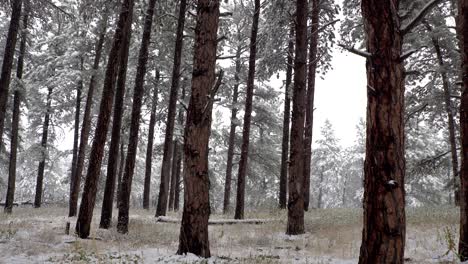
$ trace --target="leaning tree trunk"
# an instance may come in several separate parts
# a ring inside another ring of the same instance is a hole
[[[21,15],[22,0],[12,0],[12,12],[6,42],[5,49],[3,57],[3,62],[0,77],[0,148],[3,144],[3,140],[2,137],[4,128],[5,116],[8,98],[10,82],[15,50],[19,28],[20,23]]]
[[[312,146],[313,119],[314,109],[315,82],[318,59],[317,53],[318,49],[319,27],[320,0],[311,0],[312,4],[312,23],[310,28],[311,34],[309,50],[309,61],[307,91],[306,112],[306,116],[304,140],[304,186],[304,210],[308,212],[310,200],[310,190],[311,168]]]
[[[253,94],[254,88],[257,45],[257,36],[260,13],[260,0],[255,0],[255,7],[252,25],[250,44],[249,67],[248,73],[247,88],[245,110],[243,124],[243,129],[241,150],[241,154],[239,162],[237,185],[236,206],[234,219],[244,219],[245,187],[245,181],[248,163],[248,155],[250,139],[251,120],[253,104]]]
[[[7,192],[5,204],[5,213],[12,213],[12,210],[14,199],[16,176],[16,164],[17,158],[18,138],[19,130],[20,110],[20,106],[22,98],[22,93],[23,87],[17,87],[14,92],[13,112],[12,125],[12,131],[10,147],[11,147],[10,153],[9,172]],[[20,47],[17,64],[17,71],[16,76],[18,80],[21,80],[23,75],[24,61],[26,50],[27,31],[28,15],[26,12],[23,17],[23,27],[21,36]]]
[[[461,168],[460,173],[461,189],[460,218],[460,228],[459,251],[460,260],[464,261],[468,260],[468,0],[458,0],[458,20],[459,28],[458,30],[460,47],[462,58],[462,62],[463,90],[461,99],[460,114],[461,147]]]
[[[118,206],[119,210],[118,217],[118,222],[117,229],[119,233],[127,233],[128,231],[129,214],[131,186],[134,173],[138,143],[139,130],[141,111],[142,101],[144,93],[144,83],[147,65],[150,40],[151,38],[151,30],[153,21],[154,11],[156,0],[151,0],[148,4],[145,19],[141,45],[139,53],[137,70],[135,80],[135,85],[134,89],[129,140],[127,148],[127,155],[125,162],[124,172],[119,193],[120,196]]]
[[[175,45],[172,78],[168,110],[168,114],[166,124],[166,130],[163,151],[163,158],[161,168],[161,177],[156,216],[162,216],[166,215],[167,205],[168,199],[169,181],[171,166],[172,150],[171,146],[173,142],[173,137],[176,113],[178,94],[180,79],[180,73],[182,53],[183,43],[183,34],[185,22],[186,0],[180,0],[179,13]]]
[[[96,45],[96,52],[93,65],[93,69],[89,85],[83,117],[82,126],[80,133],[80,142],[75,171],[72,178],[69,205],[69,217],[76,216],[77,212],[78,198],[80,187],[86,152],[91,126],[91,108],[92,108],[94,92],[97,80],[96,74],[99,69],[99,65],[101,58],[105,39],[105,35],[107,28],[107,13],[101,23],[101,30],[98,41]]]
[[[39,162],[37,179],[36,184],[36,191],[35,196],[34,207],[37,208],[41,207],[42,199],[43,185],[43,181],[46,162],[48,137],[50,121],[51,104],[52,98],[52,93],[53,89],[49,86],[48,91],[45,116],[44,120],[41,144],[41,161]]]
[[[155,85],[153,95],[151,113],[149,127],[147,147],[146,153],[145,168],[144,188],[143,193],[143,208],[148,210],[150,203],[150,195],[152,164],[153,150],[154,136],[156,121],[156,113],[158,100],[159,90],[158,86],[159,84],[160,75],[159,70],[156,70],[156,74]]]
[[[279,209],[286,209],[287,201],[287,193],[288,171],[289,140],[290,119],[291,111],[290,107],[291,103],[291,88],[293,67],[294,51],[294,26],[291,26],[288,44],[288,51],[286,63],[287,65],[286,71],[285,94],[283,125],[282,147],[281,162],[280,184],[279,193]]]
[[[296,9],[296,44],[294,70],[294,80],[293,107],[291,125],[291,129],[289,175],[288,220],[286,234],[291,235],[304,234],[304,170],[304,128],[306,100],[307,58],[307,19],[308,7],[307,0],[297,0]]]
[[[210,257],[210,253],[208,237],[208,221],[210,213],[208,162],[209,140],[211,129],[213,94],[211,90],[214,86],[217,44],[217,33],[219,21],[219,0],[198,0],[197,5],[197,15],[196,20],[192,85],[192,91],[188,110],[184,136],[184,181],[185,185],[184,206],[177,254],[185,254],[189,252],[202,257]]]
[[[98,180],[100,175],[103,153],[106,140],[115,91],[115,81],[117,73],[120,50],[123,42],[130,30],[131,26],[134,0],[124,0],[121,7],[121,11],[119,16],[111,50],[109,56],[104,85],[97,124],[91,151],[85,185],[76,226],[76,232],[80,238],[86,238],[89,236],[96,196]]]
[[[405,181],[404,128],[404,67],[401,59],[402,43],[402,36],[398,16],[399,0],[380,1],[374,0],[362,0],[362,10],[369,57],[366,64],[367,72],[367,123],[366,156],[364,167],[364,218],[359,263],[403,263],[404,257],[405,235],[405,194],[404,187]]]

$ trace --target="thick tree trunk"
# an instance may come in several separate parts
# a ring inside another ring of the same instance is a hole
[[[229,138],[227,155],[226,174],[224,194],[223,210],[223,214],[229,213],[230,209],[230,201],[232,174],[233,162],[235,143],[235,139],[237,123],[237,119],[238,105],[237,107],[239,91],[238,90],[240,82],[241,61],[241,57],[242,47],[238,46],[236,51],[235,72],[235,84],[233,88],[233,95],[231,109],[231,118]]]
[[[119,160],[119,166],[117,179],[117,183],[116,198],[117,207],[118,209],[120,195],[121,185],[124,171],[125,163],[125,149],[124,151],[125,142],[122,140],[121,139],[119,154],[120,155]]]
[[[294,79],[293,106],[291,125],[289,176],[288,219],[286,234],[291,235],[304,234],[304,179],[304,129],[306,100],[307,60],[307,21],[308,7],[307,0],[297,0],[296,9],[296,44],[294,70],[295,74]]]
[[[405,192],[404,188],[405,180],[404,131],[404,70],[403,63],[400,58],[402,49],[402,38],[398,19],[399,0],[384,1],[370,0],[362,0],[362,6],[368,53],[372,54],[366,65],[367,71],[367,123],[366,156],[364,167],[364,224],[360,254],[359,263],[403,263],[404,257],[405,235]]]
[[[135,80],[135,85],[134,89],[129,140],[127,150],[127,156],[125,160],[125,166],[119,194],[120,196],[118,206],[119,208],[117,229],[119,233],[128,233],[129,212],[131,187],[135,165],[139,139],[139,132],[141,109],[144,92],[144,84],[148,58],[149,47],[151,36],[151,31],[156,0],[151,0],[148,3],[145,19],[141,45],[139,53],[137,70]]]
[[[217,33],[219,21],[220,0],[198,0],[197,5],[194,51],[194,61],[192,79],[192,92],[188,109],[185,129],[184,148],[184,181],[185,185],[184,206],[177,254],[185,254],[189,252],[202,257],[210,257],[210,253],[208,237],[208,221],[210,213],[209,188],[210,184],[208,170],[209,139],[211,130],[212,108],[211,96],[215,81],[215,75],[217,40]]]
[[[257,40],[257,36],[260,13],[260,0],[254,0],[255,7],[252,25],[250,44],[249,67],[248,73],[247,88],[243,128],[241,152],[239,164],[237,184],[236,206],[234,219],[244,219],[245,188],[245,181],[248,163],[248,156],[250,139],[251,119],[253,104],[253,96],[256,66]]]
[[[169,211],[174,211],[175,193],[176,183],[177,179],[177,161],[180,150],[178,149],[180,148],[177,140],[174,140],[173,145],[173,154],[172,161],[171,178],[170,184],[169,201]]]
[[[312,146],[313,119],[314,109],[315,82],[318,59],[317,53],[318,49],[319,27],[320,0],[311,0],[312,4],[312,8],[310,34],[311,34],[309,50],[309,58],[307,98],[306,105],[306,118],[304,140],[304,210],[308,212],[310,200],[310,190],[311,168]]]
[[[14,92],[13,113],[12,123],[11,148],[10,152],[9,171],[8,183],[6,199],[5,204],[5,213],[12,213],[12,209],[14,200],[15,187],[16,179],[16,164],[17,158],[18,138],[19,132],[20,110],[20,106],[22,98],[22,87],[18,87]],[[28,18],[28,14],[25,13],[23,17],[23,27],[21,36],[20,47],[17,64],[17,71],[16,76],[18,80],[21,80],[23,75],[24,61],[26,50],[27,30]]]
[[[286,209],[287,203],[287,194],[288,172],[289,144],[289,140],[291,108],[291,88],[293,67],[294,51],[294,26],[291,26],[288,45],[288,51],[286,63],[287,63],[286,75],[285,90],[284,112],[283,119],[283,130],[282,143],[281,166],[280,180],[279,197],[279,209]]]
[[[91,125],[91,112],[93,101],[94,92],[97,80],[96,72],[98,71],[105,39],[105,35],[107,27],[107,13],[101,23],[101,30],[98,41],[96,45],[96,53],[93,65],[93,72],[90,81],[87,95],[80,136],[80,143],[78,152],[76,169],[72,179],[69,204],[69,217],[76,216],[77,212],[78,199],[81,182],[82,172],[84,167],[84,163]]]
[[[17,39],[21,17],[22,0],[12,0],[12,12],[6,42],[5,49],[3,57],[3,62],[0,77],[0,148],[3,144],[3,139],[2,139],[4,128],[5,116],[9,92],[9,88],[11,79],[11,74],[13,63]]]
[[[48,137],[50,121],[50,117],[52,96],[53,89],[49,86],[48,91],[45,117],[44,119],[42,136],[41,143],[41,161],[39,162],[37,179],[36,184],[36,191],[35,196],[34,207],[37,208],[41,207],[42,200],[43,186],[43,181],[46,162]]]
[[[76,226],[76,232],[80,238],[86,238],[89,236],[96,196],[98,180],[100,175],[103,153],[106,140],[115,91],[115,81],[117,73],[120,50],[131,28],[134,0],[125,0],[122,4],[118,22],[114,36],[112,47],[109,56],[104,85],[97,124],[91,151],[85,185]]]
[[[151,178],[153,152],[154,134],[156,122],[156,113],[158,100],[159,90],[158,86],[159,84],[160,75],[159,70],[156,70],[156,81],[153,94],[151,113],[149,127],[147,147],[146,153],[145,168],[144,188],[143,193],[143,208],[149,210],[150,200]]]

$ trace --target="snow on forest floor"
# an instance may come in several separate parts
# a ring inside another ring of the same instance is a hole
[[[64,235],[66,222],[71,221],[71,233],[73,233],[75,218],[67,218],[67,208],[44,208],[36,209],[15,207],[12,216],[0,215],[0,263],[321,263],[357,263],[362,229],[361,223],[362,209],[334,209],[314,210],[306,213],[306,235],[291,237],[284,234],[286,223],[286,211],[276,211],[257,213],[247,213],[245,218],[270,220],[263,224],[248,224],[210,225],[210,246],[213,257],[207,260],[192,255],[178,256],[174,254],[178,246],[179,224],[157,222],[153,211],[132,210],[128,235],[118,234],[115,227],[109,230],[98,229],[100,207],[95,210],[91,239],[82,240],[73,235]],[[407,263],[457,263],[454,251],[457,247],[458,225],[458,208],[430,208],[407,209],[407,233],[405,257]],[[169,214],[170,218],[180,219],[180,214]],[[212,219],[222,220],[222,215],[213,215]]]

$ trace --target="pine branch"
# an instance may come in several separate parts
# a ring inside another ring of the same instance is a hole
[[[432,0],[423,7],[418,13],[407,25],[402,27],[400,30],[402,35],[405,35],[410,32],[413,28],[417,26],[417,25],[425,16],[428,12],[438,4],[445,0]]]
[[[401,61],[404,61],[405,60],[418,51],[418,49],[411,49],[401,55],[400,58]]]
[[[370,59],[372,56],[372,54],[368,52],[356,49],[354,47],[350,47],[343,44],[339,44],[337,45],[348,51],[354,54],[358,55],[367,59]]]

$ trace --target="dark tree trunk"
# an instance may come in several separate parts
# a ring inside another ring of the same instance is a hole
[[[115,81],[117,73],[120,50],[131,28],[134,0],[125,0],[122,4],[118,22],[115,32],[112,47],[109,56],[104,85],[97,124],[91,151],[85,185],[76,226],[76,232],[80,238],[86,238],[89,236],[96,196],[98,180],[100,175],[103,153],[106,140],[115,91]]]
[[[43,181],[46,162],[47,150],[48,132],[49,134],[50,116],[51,109],[52,93],[53,89],[49,86],[48,91],[45,116],[43,125],[43,129],[41,143],[41,161],[39,162],[37,179],[36,184],[36,191],[35,196],[34,207],[37,208],[41,207],[42,199],[43,185]]]
[[[185,185],[184,206],[177,254],[185,254],[189,252],[202,257],[210,257],[210,253],[208,237],[208,221],[210,213],[209,188],[210,184],[208,172],[208,146],[211,129],[212,111],[212,88],[215,81],[216,52],[217,48],[217,33],[219,21],[219,0],[198,0],[197,5],[194,51],[194,62],[192,78],[192,92],[188,109],[185,129],[184,148],[184,181]]]
[[[402,49],[402,38],[398,16],[399,0],[384,1],[362,0],[362,9],[367,43],[367,51],[372,57],[366,62],[367,74],[367,123],[366,156],[364,167],[364,224],[360,254],[359,263],[403,263],[404,257],[405,235],[405,194],[404,187],[405,181],[404,128],[403,116],[404,112],[404,70],[403,63],[400,58]]]
[[[311,168],[312,144],[313,121],[314,107],[315,83],[316,73],[318,62],[318,58],[317,53],[318,49],[319,27],[320,0],[311,0],[312,4],[312,8],[310,34],[311,34],[309,50],[309,61],[307,90],[306,113],[306,118],[304,140],[304,210],[308,212],[310,200],[310,190]]]
[[[320,209],[323,207],[322,197],[323,195],[323,187],[324,173],[324,169],[322,168],[320,173],[319,186],[319,191],[317,200],[318,200],[317,204],[317,208]]]
[[[248,163],[248,155],[250,139],[251,119],[253,104],[253,96],[256,66],[257,40],[257,36],[260,13],[260,0],[255,0],[255,9],[253,18],[250,42],[250,46],[249,65],[247,85],[245,109],[242,139],[241,154],[239,164],[237,184],[236,206],[234,219],[244,219],[245,188],[245,181]]]
[[[121,139],[119,154],[120,154],[119,161],[119,167],[117,181],[116,199],[117,207],[118,208],[119,201],[120,195],[121,185],[124,171],[125,163],[125,149],[124,151],[125,142],[122,140]]]
[[[21,18],[22,0],[12,0],[12,12],[6,42],[5,49],[3,57],[3,61],[0,78],[0,146],[3,145],[3,139],[2,139],[4,127],[5,116],[9,92],[9,88],[11,79],[11,74],[13,63],[20,22]]]
[[[282,143],[281,166],[280,182],[279,195],[279,205],[280,209],[286,209],[287,201],[287,193],[288,171],[289,140],[290,123],[291,107],[291,88],[293,67],[294,51],[294,26],[291,26],[288,45],[287,66],[286,74],[285,91],[284,113],[283,120],[283,132]]]
[[[139,138],[139,131],[141,111],[142,101],[144,93],[144,84],[148,58],[149,47],[151,36],[151,31],[156,0],[151,0],[148,3],[145,19],[141,45],[139,53],[137,70],[135,80],[135,85],[134,89],[129,140],[127,148],[127,156],[125,162],[125,166],[119,194],[120,196],[118,206],[119,210],[118,217],[118,222],[117,229],[119,233],[128,233],[129,212],[131,187],[134,171]]]
[[[162,162],[160,186],[157,206],[156,217],[166,215],[167,205],[168,200],[169,182],[171,167],[172,150],[171,146],[173,142],[173,136],[177,106],[178,92],[180,80],[180,72],[183,42],[183,33],[185,22],[186,0],[181,0],[179,7],[179,14],[177,28],[174,56],[171,87],[166,125],[166,130],[163,151],[163,158]]]
[[[296,44],[294,70],[294,80],[293,107],[291,125],[291,129],[289,174],[288,219],[286,234],[291,235],[304,234],[304,149],[304,128],[306,101],[307,61],[307,21],[308,7],[307,0],[297,0],[296,13]]]
[[[12,125],[11,146],[9,166],[9,172],[7,192],[5,204],[5,213],[12,213],[12,210],[14,199],[16,176],[16,166],[17,156],[18,140],[19,128],[20,110],[20,106],[22,98],[22,88],[18,86],[14,93],[13,112]],[[16,75],[17,79],[21,80],[23,75],[24,61],[25,54],[26,50],[27,30],[28,18],[28,14],[25,13],[23,17],[23,27],[21,36],[20,47],[17,64],[17,71]]]
[[[154,133],[156,121],[156,113],[158,100],[159,90],[158,86],[159,84],[160,75],[159,70],[156,70],[156,81],[154,89],[153,96],[151,112],[149,127],[147,147],[146,153],[145,168],[144,188],[143,193],[143,208],[148,210],[150,203],[150,194],[152,165],[153,149],[154,137]]]
[[[96,73],[99,68],[99,64],[102,54],[105,39],[105,35],[107,27],[107,13],[102,22],[101,27],[102,27],[96,47],[96,54],[94,59],[93,68],[93,72],[90,81],[87,95],[80,136],[80,143],[78,152],[76,169],[72,179],[70,196],[69,205],[69,217],[76,216],[77,212],[78,199],[81,182],[82,173],[84,166],[86,151],[87,146],[91,127],[91,108],[92,108],[94,92],[96,84]]]
[[[231,116],[230,131],[229,136],[227,157],[226,172],[225,187],[224,192],[223,213],[225,214],[229,213],[230,209],[230,200],[231,188],[232,174],[233,162],[235,143],[235,139],[237,123],[237,119],[238,105],[237,107],[239,91],[238,90],[240,82],[241,61],[241,57],[242,47],[238,45],[236,55],[235,69],[236,69],[234,78],[236,83],[233,88],[233,95],[231,109]]]
[[[169,195],[169,211],[174,211],[175,193],[176,183],[177,179],[177,161],[180,150],[179,149],[179,145],[177,140],[174,140],[173,147],[172,167],[171,172],[170,190]]]

